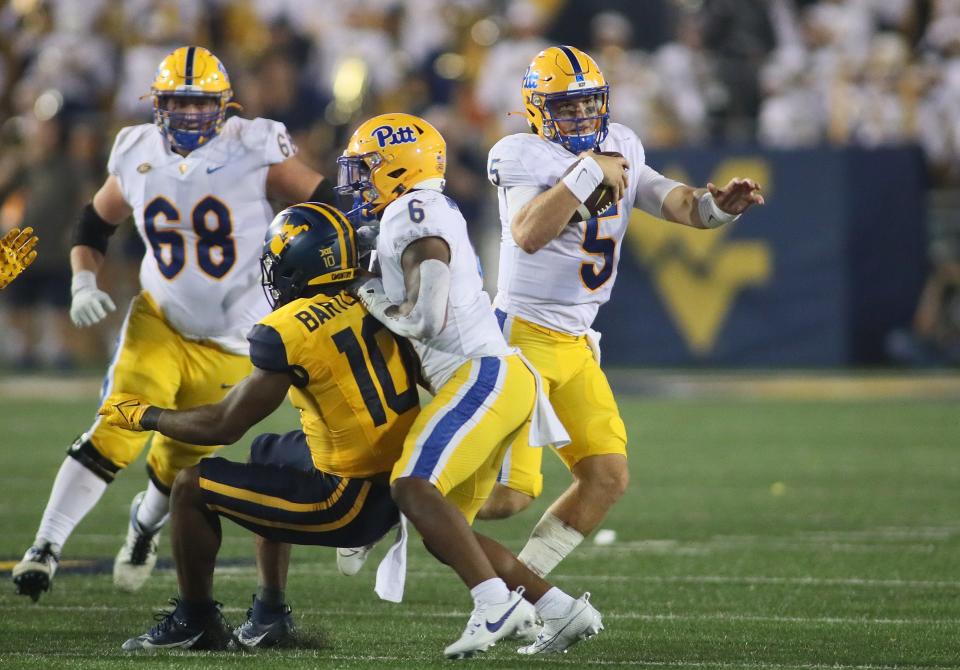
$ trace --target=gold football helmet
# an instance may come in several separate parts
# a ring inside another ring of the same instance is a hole
[[[220,60],[204,47],[189,46],[178,48],[163,59],[159,65],[151,90],[155,122],[173,146],[189,152],[204,144],[220,132],[225,118],[226,108],[232,97],[232,90],[227,72]],[[213,100],[216,108],[184,111],[182,107],[192,99],[203,107],[214,107],[204,102]]]
[[[554,46],[540,52],[529,65],[522,83],[522,93],[527,117],[532,131],[544,138],[560,144],[575,154],[598,147],[607,134],[609,121],[609,88],[596,62],[584,52],[571,46]],[[582,112],[560,112],[560,107],[582,101],[586,102]],[[561,130],[560,123],[569,128],[573,126],[573,132]]]
[[[354,217],[377,215],[391,202],[408,191],[428,181],[442,189],[446,165],[446,144],[442,136],[431,124],[416,116],[403,113],[391,113],[375,117],[360,125],[350,139],[347,148],[338,160],[339,170],[337,192],[354,196],[354,207],[347,215]]]

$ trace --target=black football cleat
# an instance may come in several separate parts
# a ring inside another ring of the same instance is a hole
[[[129,639],[121,646],[124,651],[154,650],[162,649],[223,650],[235,648],[235,641],[230,627],[221,613],[221,604],[217,603],[212,613],[202,620],[189,621],[184,617],[180,600],[172,597],[170,604],[174,606],[174,610],[157,613],[154,618],[158,623],[147,632],[137,637]]]
[[[283,605],[281,613],[271,621],[264,621],[254,616],[254,607],[247,609],[247,618],[245,622],[234,630],[234,637],[241,646],[247,649],[274,647],[286,647],[293,646],[297,640],[297,633],[289,606]]]

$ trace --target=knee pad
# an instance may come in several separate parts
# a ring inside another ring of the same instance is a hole
[[[121,468],[101,454],[95,447],[86,434],[81,434],[67,450],[67,454],[108,484],[112,482]]]

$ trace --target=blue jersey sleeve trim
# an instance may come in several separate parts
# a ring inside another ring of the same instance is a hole
[[[274,328],[261,324],[255,324],[247,337],[250,344],[250,359],[254,366],[261,369],[274,372],[288,372],[292,369],[288,361],[285,345],[280,335]]]

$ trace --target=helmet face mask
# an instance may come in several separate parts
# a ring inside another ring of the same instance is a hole
[[[382,163],[382,156],[376,152],[371,152],[366,154],[338,157],[338,185],[334,188],[338,194],[352,196],[352,205],[346,216],[352,221],[365,221],[375,217],[370,210],[372,205],[380,198],[380,194],[374,185],[372,179],[372,171]]]
[[[154,112],[154,121],[170,144],[176,151],[191,152],[211,140],[219,133],[225,120],[227,106],[232,98],[232,91],[227,73],[221,62],[210,52],[203,47],[179,47],[163,59],[158,67],[151,90]]]
[[[321,203],[302,203],[283,210],[274,219],[267,231],[260,263],[262,288],[269,303],[275,309],[293,300],[320,292],[335,293],[355,279],[359,263],[356,234],[353,228],[341,212],[335,208]]]
[[[179,148],[191,151],[209,140],[219,132],[219,126],[222,122],[220,104],[220,96],[207,94],[193,95],[176,94],[172,95],[163,94],[156,97],[155,120],[173,145]],[[193,110],[200,109],[200,111],[182,111],[186,108]]]
[[[608,86],[596,89],[545,95],[543,104],[545,137],[548,127],[552,137],[570,151],[577,154],[597,147],[605,136],[609,117],[608,113],[602,112],[607,106]]]

